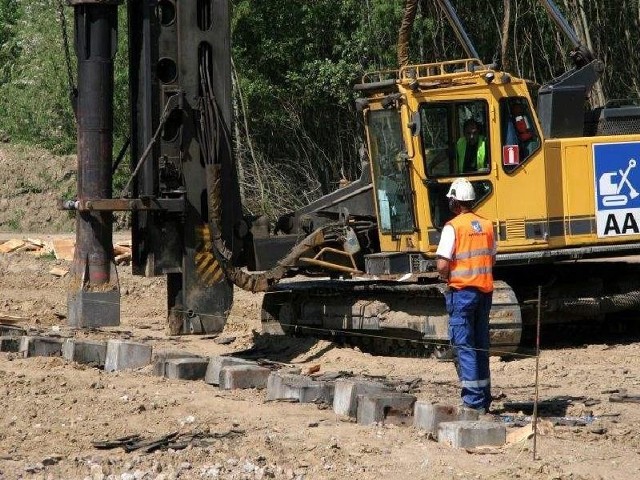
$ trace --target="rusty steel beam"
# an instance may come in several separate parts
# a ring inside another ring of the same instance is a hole
[[[74,7],[75,31],[75,46],[78,67],[77,120],[77,158],[78,168],[77,195],[80,202],[110,198],[112,193],[113,104],[114,60],[117,44],[117,18],[118,0],[73,0],[68,3]],[[75,328],[120,325],[120,293],[113,255],[112,233],[113,227],[112,213],[107,211],[85,211],[76,212],[76,244],[68,300],[68,323]]]

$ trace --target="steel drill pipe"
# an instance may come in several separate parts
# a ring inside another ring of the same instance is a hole
[[[72,1],[75,21],[75,46],[78,64],[77,133],[78,176],[77,187],[78,201],[85,202],[94,199],[107,199],[112,197],[112,172],[114,64],[117,42],[117,17],[118,1]],[[113,261],[113,246],[112,241],[113,219],[112,212],[77,211],[76,216],[76,245],[72,270],[72,282],[70,288],[70,316],[78,316],[82,318],[70,318],[70,323],[80,327],[87,324],[83,317],[91,314],[92,307],[85,305],[94,302],[85,293],[110,291],[119,289]]]

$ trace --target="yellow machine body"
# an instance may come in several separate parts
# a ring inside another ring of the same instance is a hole
[[[640,241],[640,209],[633,208],[640,200],[634,186],[634,179],[640,179],[640,165],[636,165],[635,151],[640,151],[640,135],[598,136],[544,139],[525,80],[485,68],[478,60],[469,59],[405,67],[397,72],[385,72],[365,77],[363,84],[380,82],[383,76],[396,78],[395,87],[384,92],[378,91],[367,96],[368,106],[365,112],[375,198],[378,211],[380,249],[384,252],[421,252],[433,258],[439,241],[439,232],[446,221],[448,213],[445,195],[452,181],[463,176],[473,182],[478,198],[476,213],[494,222],[499,254],[554,250],[581,247],[628,244]],[[464,121],[470,118],[479,121],[486,148],[485,168],[474,171],[459,171],[455,156]],[[520,137],[514,118],[521,122],[518,126],[526,131]]]

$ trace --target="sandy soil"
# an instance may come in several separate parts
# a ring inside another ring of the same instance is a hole
[[[540,358],[540,399],[556,401],[554,414],[587,419],[588,425],[547,427],[537,442],[539,459],[532,460],[532,439],[480,454],[439,445],[414,427],[386,426],[364,427],[338,417],[330,410],[316,405],[266,402],[263,390],[221,391],[202,382],[174,381],[151,376],[148,367],[138,371],[108,374],[97,369],[64,362],[61,358],[19,358],[14,354],[0,353],[0,479],[29,478],[56,479],[198,479],[202,478],[365,479],[408,478],[443,479],[640,479],[640,409],[638,404],[609,402],[610,390],[627,389],[629,394],[640,395],[640,338],[621,335],[602,339],[596,335],[559,347],[549,343]],[[418,398],[458,404],[458,389],[453,365],[430,359],[378,357],[313,339],[273,339],[260,334],[260,296],[239,291],[223,336],[237,338],[229,345],[218,345],[212,337],[167,337],[164,279],[133,277],[127,267],[120,267],[122,325],[97,332],[71,332],[65,327],[67,279],[48,274],[52,267],[69,267],[67,262],[19,253],[0,255],[0,314],[21,317],[20,326],[46,332],[95,338],[132,338],[162,348],[211,355],[242,351],[259,344],[266,359],[304,367],[319,365],[322,372],[344,371],[409,379],[421,377]],[[501,412],[505,402],[529,401],[534,397],[535,358],[491,359],[496,412]],[[97,450],[91,441],[133,435],[152,438],[173,432],[201,435],[185,449],[126,453],[121,449]],[[3,238],[21,238],[21,234],[8,232]]]

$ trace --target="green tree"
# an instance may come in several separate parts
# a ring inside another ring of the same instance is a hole
[[[402,11],[402,3],[389,1],[329,0],[314,2],[299,0],[277,1],[239,0],[234,3],[233,32],[233,53],[239,79],[236,86],[245,109],[238,109],[243,124],[248,127],[241,135],[238,151],[242,154],[254,152],[251,159],[241,158],[247,184],[261,183],[260,190],[268,192],[269,204],[276,211],[299,206],[335,188],[340,177],[355,179],[359,173],[358,147],[363,142],[362,133],[354,107],[353,85],[359,82],[365,70],[382,68],[393,62],[398,24]],[[263,198],[253,203],[252,211],[270,213]],[[242,148],[250,139],[255,149]],[[276,184],[265,185],[270,179],[277,179]]]
[[[5,83],[9,80],[15,61],[19,54],[20,50],[19,46],[16,40],[17,30],[17,22],[19,18],[19,12],[17,0],[0,0],[0,85]]]
[[[24,0],[0,0],[0,116],[3,120],[3,127],[13,141],[39,145],[59,153],[70,153],[76,150],[76,124],[71,105],[65,54],[60,17],[58,13],[59,0],[28,1]],[[127,51],[126,34],[119,37],[119,52],[116,59],[115,112],[115,145],[119,148],[128,134],[128,111]],[[69,43],[72,77],[76,77],[75,54],[73,48],[73,9],[64,6]],[[121,30],[126,29],[126,9],[121,7],[119,21]]]

